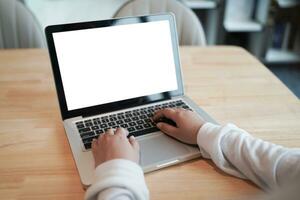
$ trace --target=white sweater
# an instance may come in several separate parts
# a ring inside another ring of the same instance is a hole
[[[201,153],[204,158],[211,159],[219,168],[227,173],[238,177],[251,180],[263,189],[270,191],[275,190],[287,184],[296,177],[300,178],[300,149],[290,149],[254,138],[250,134],[234,125],[230,124],[223,126],[216,125],[209,123],[205,123],[198,132],[197,140]],[[86,191],[85,200],[91,200],[95,199],[100,200],[129,200],[138,199],[140,200],[149,199],[149,192],[146,186],[142,169],[137,164],[126,160],[118,159],[105,162],[97,167],[95,171],[95,181],[91,187]],[[281,192],[275,196],[282,198],[292,194],[295,199],[300,195],[299,184],[291,191],[291,186],[288,191]],[[286,199],[293,199],[290,196]],[[272,196],[267,198],[275,199]]]

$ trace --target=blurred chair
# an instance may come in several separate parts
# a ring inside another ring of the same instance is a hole
[[[0,0],[0,49],[3,48],[41,48],[46,46],[42,30],[37,21],[30,11],[19,1],[15,0]]]
[[[183,4],[178,1],[174,0],[131,0],[123,5],[116,13],[114,16],[115,17],[133,16],[138,15],[151,14],[167,12],[171,12],[175,15],[178,35],[179,45],[200,45],[202,46],[206,45],[206,41],[204,32],[201,24],[198,18],[191,9],[187,7]]]

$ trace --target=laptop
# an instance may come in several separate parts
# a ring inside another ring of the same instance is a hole
[[[194,111],[207,121],[216,123],[210,116],[188,97],[184,93],[178,47],[178,42],[174,15],[169,13],[165,14],[132,17],[77,23],[47,26],[45,30],[63,124],[82,183],[84,187],[91,185],[93,178],[94,162],[91,150],[91,141],[110,128],[122,127],[127,129],[130,135],[134,135],[140,144],[140,164],[145,173],[199,157],[200,153],[197,147],[184,144],[160,132],[151,119],[155,111],[165,108],[182,108]]]

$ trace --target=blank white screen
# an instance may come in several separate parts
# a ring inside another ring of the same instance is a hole
[[[175,65],[173,55],[171,36],[169,22],[165,20],[163,21],[151,22],[81,30],[54,33],[53,36],[61,75],[68,109],[71,110],[123,100],[143,96],[169,91],[177,90],[177,85]]]

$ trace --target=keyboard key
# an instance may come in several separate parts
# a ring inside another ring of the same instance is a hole
[[[133,115],[129,113],[130,114],[125,114],[125,117],[128,118],[132,117]]]
[[[95,131],[96,135],[99,135],[105,131],[102,130],[97,130]]]
[[[101,122],[99,121],[94,121],[94,125],[101,124]]]
[[[139,125],[138,125],[134,127],[136,128],[135,129],[139,130],[143,129],[143,126]]]
[[[120,119],[124,119],[126,117],[123,115],[121,115],[116,118]]]
[[[100,127],[103,128],[107,128],[109,126],[106,124],[101,124]]]
[[[76,125],[83,124],[83,123],[84,122],[80,121],[75,123]]]
[[[84,139],[90,137],[95,136],[94,132],[89,132],[81,134],[82,139]]]
[[[92,122],[88,122],[84,124],[86,125],[84,126],[88,127],[93,126],[93,123]]]
[[[129,125],[129,126],[133,126],[138,125],[134,122],[130,122]]]
[[[124,128],[128,128],[128,125],[126,124],[121,124],[120,126]]]
[[[92,126],[91,128],[92,130],[96,130],[99,129],[99,126]]]
[[[79,133],[83,133],[87,132],[91,130],[88,126],[87,128],[79,129],[79,131],[78,129]]]
[[[89,137],[91,138],[87,138],[82,140],[84,144],[85,143],[91,143],[94,138],[97,138],[95,137]]]
[[[150,128],[152,126],[149,124],[144,124],[143,127],[146,128]]]
[[[125,118],[124,121],[127,122],[131,122],[131,119],[129,118]]]
[[[119,120],[115,122],[118,124],[123,124],[125,122],[123,120]]]
[[[180,106],[183,105],[183,102],[180,102],[176,103],[176,106]]]
[[[91,147],[91,143],[85,143],[84,145],[86,149],[90,149]]]
[[[135,129],[134,127],[130,127],[126,130],[128,130],[128,132],[132,132],[136,130]]]
[[[84,123],[89,123],[93,122],[89,119],[90,120],[84,120]]]
[[[140,119],[146,119],[148,117],[146,115],[142,115],[141,114]]]
[[[143,120],[139,120],[135,123],[139,124],[143,124],[145,122]]]
[[[147,124],[148,123],[152,122],[151,119],[148,118],[144,120]]]
[[[153,114],[155,111],[153,108],[149,110],[152,112]]]
[[[188,109],[190,108],[186,105],[185,105],[183,106],[182,107],[182,108],[187,109]]]
[[[78,129],[84,128],[85,127],[84,124],[78,124],[76,125]]]
[[[108,125],[111,126],[115,126],[117,124],[114,122],[109,122]]]
[[[132,135],[136,136],[135,137],[147,134],[158,131],[160,130],[156,127],[152,127],[152,128],[140,130],[135,131],[131,132],[129,132],[129,136]]]
[[[104,123],[108,123],[109,121],[109,119],[102,119],[101,122]]]
[[[108,121],[112,122],[117,120],[117,118],[116,117],[112,117],[108,119],[110,120]]]
[[[132,120],[135,121],[139,120],[139,118],[137,117],[133,117]]]

